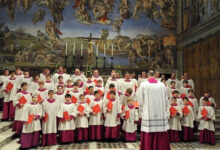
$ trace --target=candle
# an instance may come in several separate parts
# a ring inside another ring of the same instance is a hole
[[[83,54],[83,43],[81,43],[81,57]]]
[[[74,41],[73,48],[73,56],[75,56],[75,43]]]
[[[112,57],[113,55],[113,44],[112,46]]]
[[[106,45],[104,43],[104,58],[105,56]]]
[[[97,46],[96,51],[96,55],[98,58],[98,43]]]
[[[67,57],[67,49],[68,45],[66,41],[66,50],[65,54]]]

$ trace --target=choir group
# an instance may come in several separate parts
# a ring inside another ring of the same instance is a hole
[[[135,79],[135,73],[124,72],[124,78],[121,78],[119,73],[112,70],[111,74],[105,84],[102,78],[99,74],[98,70],[94,70],[93,75],[84,75],[82,71],[76,68],[73,75],[67,74],[62,67],[59,67],[57,73],[51,74],[49,69],[46,67],[40,75],[35,75],[33,79],[27,70],[21,71],[19,67],[14,71],[4,70],[4,74],[0,78],[1,89],[0,90],[0,95],[3,99],[3,110],[2,121],[7,120],[14,120],[13,125],[13,129],[20,138],[21,148],[38,147],[40,142],[42,146],[53,145],[57,144],[57,135],[60,143],[81,142],[92,140],[105,140],[109,141],[116,140],[123,137],[123,140],[132,142],[136,140],[136,133],[140,130],[142,109],[139,105],[137,95],[139,86],[145,81],[149,80],[145,71]],[[215,144],[215,130],[214,126],[215,114],[214,110],[216,106],[215,100],[210,95],[209,91],[205,91],[203,96],[198,102],[194,95],[195,86],[192,79],[188,78],[187,72],[183,75],[181,80],[176,79],[176,74],[172,73],[170,78],[166,80],[164,75],[160,76],[160,72],[156,72],[155,78],[159,82],[163,82],[167,88],[167,92],[168,102],[167,111],[170,127],[169,134],[171,142],[192,141],[194,133],[199,131],[200,135],[200,142],[203,143]],[[123,136],[119,135],[123,132]]]

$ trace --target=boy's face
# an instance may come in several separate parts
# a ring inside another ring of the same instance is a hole
[[[28,89],[28,85],[24,85],[22,88],[23,91],[27,91]]]
[[[94,95],[96,99],[100,99],[100,95],[101,94],[97,93]]]
[[[73,88],[75,91],[78,90],[78,86],[74,86]]]
[[[178,97],[179,94],[178,93],[174,93],[173,95],[174,97]]]
[[[55,93],[50,93],[48,94],[49,98],[53,98],[54,94]]]
[[[175,83],[173,83],[172,82],[171,87],[175,87]]]
[[[37,102],[38,101],[38,97],[36,96],[35,95],[32,99],[33,102]]]
[[[115,95],[114,94],[110,94],[110,98],[113,99],[115,99]]]
[[[189,92],[188,94],[189,96],[193,96],[194,95],[193,92]]]
[[[15,77],[15,73],[13,73],[15,72],[11,73],[11,77]]]
[[[62,87],[58,87],[57,91],[60,93],[64,92],[63,91],[63,88]]]
[[[128,103],[128,105],[133,105],[133,100],[129,100]]]
[[[172,99],[171,102],[171,104],[176,104],[176,100],[174,99]]]
[[[68,81],[67,84],[67,85],[71,86],[69,85],[72,85],[72,82]]]
[[[204,100],[203,101],[203,105],[208,105],[208,101]]]
[[[187,86],[188,85],[185,81],[183,84],[183,86]]]
[[[188,100],[186,99],[184,99],[183,102],[184,104],[188,104]]]
[[[83,96],[81,96],[80,99],[81,102],[84,102],[85,101],[85,97]]]
[[[204,93],[205,98],[206,97],[209,97],[211,95],[208,93]]]
[[[44,88],[44,84],[39,84],[39,86],[41,89]]]
[[[29,72],[24,72],[24,76],[29,76]]]
[[[125,74],[125,79],[130,79],[130,74]]]
[[[4,75],[9,75],[9,70],[5,70],[4,73]]]
[[[94,88],[90,88],[89,91],[89,93],[93,93],[94,92]]]
[[[51,77],[49,76],[47,76],[46,79],[48,81],[50,81]]]
[[[65,97],[65,101],[67,102],[71,101],[71,98],[69,97]]]
[[[88,81],[91,81],[93,79],[91,77],[87,77]]]
[[[82,85],[81,84],[81,80],[77,81],[78,86]]]
[[[63,81],[63,78],[60,78],[58,79],[60,83],[61,82]]]
[[[41,77],[37,76],[36,75],[35,80],[39,80],[40,78]]]
[[[101,86],[102,84],[102,82],[100,81],[96,83],[98,84],[97,85]]]

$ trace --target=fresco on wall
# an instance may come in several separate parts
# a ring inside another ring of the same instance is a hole
[[[176,30],[176,5],[175,0],[101,0],[97,1],[93,0],[12,0],[0,0],[0,63],[3,65],[28,66],[32,67],[37,66],[45,66],[54,67],[60,64],[64,65],[66,56],[67,56],[67,67],[79,66],[81,61],[80,57],[82,55],[83,65],[92,64],[96,64],[96,57],[98,57],[98,67],[103,67],[103,57],[106,57],[106,67],[110,67],[112,56],[114,65],[120,65],[124,68],[161,68],[165,69],[170,68],[175,68]]]

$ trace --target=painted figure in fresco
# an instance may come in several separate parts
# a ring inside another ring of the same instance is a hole
[[[46,13],[46,12],[47,11],[43,10],[40,9],[36,11],[33,18],[32,19],[33,24],[35,24],[39,21],[45,20],[44,19],[44,17]]]
[[[124,19],[129,19],[131,15],[130,10],[129,4],[130,4],[129,0],[121,0],[119,6],[119,12],[120,16]]]
[[[15,7],[15,0],[9,0],[11,1],[7,1],[5,2],[7,7],[7,12],[11,21],[15,20],[14,19]]]
[[[166,60],[167,60],[167,62],[170,66],[172,69],[174,66],[174,56],[171,46],[166,46],[165,48],[165,52],[164,52]]]
[[[109,30],[107,29],[102,29],[101,32],[101,40],[107,40],[107,38],[109,34]]]
[[[143,50],[141,46],[142,46],[141,41],[138,39],[133,39],[132,44],[132,46],[136,51],[137,56],[142,57],[147,57],[143,55],[145,54],[144,53]]]
[[[120,35],[121,27],[123,23],[123,19],[121,18],[116,17],[114,21],[112,26],[113,30],[114,31],[118,33],[118,35]]]
[[[60,38],[59,35],[63,35],[62,34],[58,28],[56,26],[51,20],[48,20],[46,23],[45,27],[45,31],[47,34],[51,43],[53,44],[57,42],[57,40],[58,42]]]
[[[134,8],[133,17],[138,17],[140,15],[143,10],[143,0],[137,0]]]

